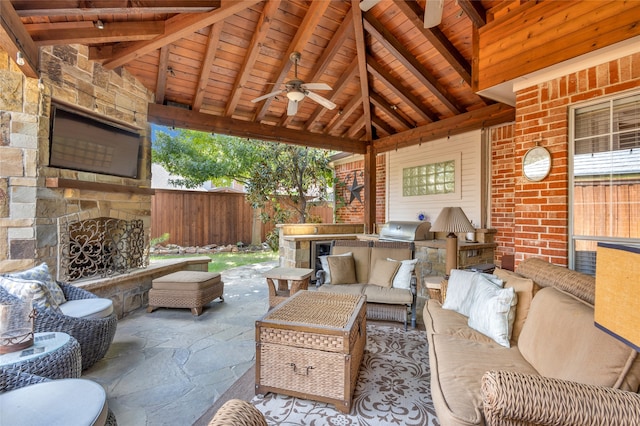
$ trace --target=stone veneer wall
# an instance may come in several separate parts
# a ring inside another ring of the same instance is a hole
[[[640,87],[640,54],[635,54],[563,76],[516,92],[516,123],[492,131],[493,170],[492,183],[492,196],[497,198],[492,204],[492,220],[491,227],[497,230],[496,241],[502,254],[514,253],[516,264],[528,257],[538,257],[562,266],[568,266],[569,234],[569,177],[568,173],[569,143],[568,107],[573,104],[619,93]],[[527,150],[535,146],[536,142],[548,149],[552,156],[552,168],[549,176],[540,182],[529,182],[522,175],[522,159]]]
[[[147,104],[153,101],[153,93],[146,89],[130,74],[123,70],[111,71],[103,69],[101,65],[88,59],[88,49],[83,46],[55,46],[40,49],[41,81],[24,76],[5,52],[0,50],[0,272],[22,270],[45,261],[55,275],[57,273],[58,227],[71,221],[99,217],[109,217],[129,220],[135,218],[144,220],[145,234],[149,238],[151,195],[136,194],[131,188],[150,188],[151,181],[150,162],[150,131],[146,119]],[[138,180],[48,167],[51,100],[60,102],[86,113],[135,128],[143,138],[143,149]],[[60,178],[106,184],[105,190],[89,190],[70,188],[47,188],[46,178]]]

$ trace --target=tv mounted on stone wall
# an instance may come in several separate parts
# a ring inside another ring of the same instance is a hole
[[[57,105],[52,105],[50,131],[50,166],[55,167],[124,177],[137,178],[141,143],[141,138],[139,134],[112,123],[108,123],[70,110]]]

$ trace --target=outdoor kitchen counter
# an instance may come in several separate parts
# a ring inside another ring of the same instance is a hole
[[[335,240],[335,239],[352,240],[356,239],[362,234],[303,234],[301,235],[288,235],[282,236],[283,240],[290,241],[306,241]]]

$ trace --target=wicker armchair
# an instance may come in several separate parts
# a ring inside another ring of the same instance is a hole
[[[43,377],[27,373],[8,370],[0,370],[0,394],[32,385],[51,381],[51,380]],[[117,420],[113,412],[108,408],[108,415],[106,421],[105,426],[117,426]]]
[[[92,366],[99,360],[104,357],[112,342],[116,332],[117,320],[115,313],[103,318],[77,318],[64,315],[51,309],[36,308],[36,316],[34,320],[34,332],[50,332],[54,331],[67,333],[75,338],[80,343],[82,358],[82,369],[86,370]],[[97,296],[87,291],[68,284],[58,282],[67,300],[74,300],[96,298]],[[18,299],[0,287],[0,303],[9,303]]]
[[[236,426],[268,426],[263,415],[259,410],[250,403],[239,399],[231,399],[222,405],[208,425],[209,426],[227,426],[231,425]]]
[[[640,394],[599,386],[589,385],[546,377],[506,371],[489,371],[482,377],[482,395],[485,420],[487,425],[582,425],[586,426],[607,425],[640,425]]]

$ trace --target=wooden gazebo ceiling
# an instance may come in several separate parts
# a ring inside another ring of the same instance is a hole
[[[80,44],[89,46],[90,57],[109,69],[123,67],[156,94],[156,104],[149,105],[149,120],[160,124],[363,153],[369,143],[376,152],[512,120],[514,116],[512,107],[480,97],[472,88],[473,30],[483,26],[492,10],[518,6],[519,2],[496,0],[445,0],[441,25],[425,30],[423,23],[424,1],[382,0],[367,12],[360,11],[359,1],[251,0],[238,1],[180,0],[10,0],[15,12],[35,46]],[[287,96],[278,96],[255,104],[251,100],[280,88],[295,76],[290,54],[295,51],[302,53],[297,73],[304,82],[327,82],[334,90],[316,92],[338,105],[336,109],[328,110],[308,98],[302,100],[295,116],[287,116]],[[104,28],[96,28],[99,20]]]

